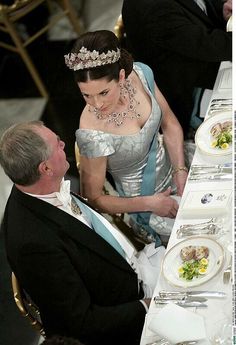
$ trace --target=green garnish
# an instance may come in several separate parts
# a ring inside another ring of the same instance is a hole
[[[191,260],[183,262],[181,266],[180,266],[178,270],[179,274],[179,277],[184,279],[188,281],[191,281],[194,277],[198,278],[200,274],[201,275],[205,274],[207,271],[208,264],[208,260],[205,258],[200,259],[202,260]]]

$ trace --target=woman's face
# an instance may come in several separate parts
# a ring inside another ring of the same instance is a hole
[[[119,83],[124,78],[121,75],[119,81],[113,79],[113,80],[109,81],[105,78],[94,80],[90,80],[86,82],[79,82],[78,85],[85,100],[87,104],[99,110],[100,114],[105,116],[111,114],[114,110],[119,101],[120,97],[120,87]]]

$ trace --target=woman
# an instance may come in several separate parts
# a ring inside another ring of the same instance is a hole
[[[152,71],[144,64],[134,63],[130,54],[125,50],[120,48],[118,40],[114,33],[106,30],[101,30],[94,32],[89,32],[80,36],[70,54],[65,56],[66,65],[74,71],[76,81],[85,100],[86,105],[81,115],[79,128],[76,132],[76,137],[81,155],[81,193],[91,204],[102,212],[111,214],[127,212],[131,214],[131,224],[136,234],[143,238],[148,242],[155,241],[158,246],[160,242],[158,235],[169,237],[179,204],[170,194],[177,192],[178,196],[182,195],[187,176],[183,148],[183,135],[181,126],[154,82]],[[115,181],[119,196],[103,195],[103,187],[107,170]],[[151,149],[155,161],[147,164]],[[163,135],[158,134],[160,128]],[[146,185],[141,183],[147,179]],[[150,170],[149,176],[146,170]]]

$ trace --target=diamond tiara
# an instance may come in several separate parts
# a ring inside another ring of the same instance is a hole
[[[96,67],[117,62],[120,58],[120,50],[121,49],[117,48],[117,51],[112,50],[108,50],[108,52],[99,54],[99,52],[95,50],[91,51],[87,50],[87,48],[83,47],[82,47],[79,52],[80,53],[70,53],[66,55],[64,55],[65,60],[65,64],[71,69],[75,71],[90,68]]]

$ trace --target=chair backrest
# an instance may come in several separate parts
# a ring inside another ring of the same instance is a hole
[[[45,336],[45,331],[44,331],[40,315],[39,309],[31,299],[29,295],[22,289],[14,273],[12,271],[12,286],[14,298],[16,304],[19,310],[23,317],[26,317],[29,321],[32,327],[38,331],[44,338]]]
[[[114,32],[120,42],[121,46],[125,48],[126,46],[126,35],[123,21],[121,13],[118,17],[113,30],[114,30]]]
[[[31,57],[26,48],[38,38],[47,32],[64,18],[67,18],[75,32],[79,36],[83,30],[83,26],[78,17],[77,12],[73,7],[70,0],[14,0],[13,5],[7,5],[1,4],[1,0],[0,1],[0,47],[19,54],[25,64],[41,95],[46,98],[49,97],[47,89],[43,82],[39,73],[35,66]],[[45,18],[39,17],[40,22],[37,28],[31,33],[27,31],[27,34],[22,35],[17,28],[17,24],[19,24],[23,18],[30,14],[38,7],[42,5],[48,5],[49,12],[53,9],[52,2],[58,7],[58,11],[53,11],[50,19],[45,22]],[[8,35],[8,37],[4,36]]]

